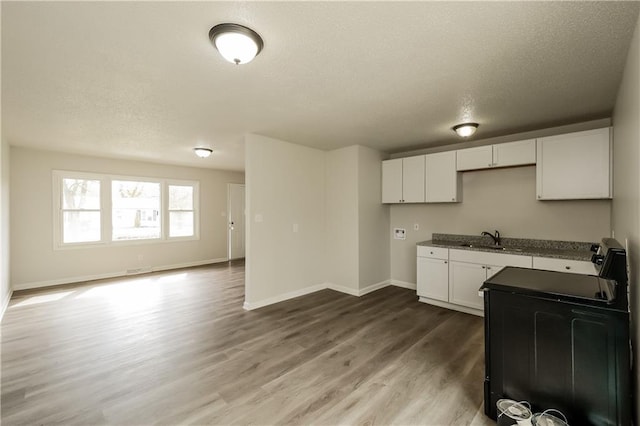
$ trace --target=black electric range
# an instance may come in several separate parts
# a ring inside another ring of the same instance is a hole
[[[559,409],[566,415],[570,424],[591,425],[629,425],[631,417],[631,386],[628,289],[625,251],[617,241],[606,238],[595,250],[592,260],[598,270],[598,275],[586,275],[531,269],[507,267],[487,280],[481,289],[485,291],[485,414],[496,420],[496,401],[502,398],[528,401],[536,412],[551,408]]]
[[[584,305],[597,306],[602,308],[623,311],[627,312],[627,300],[625,291],[621,291],[616,282],[596,276],[514,267],[506,267],[486,281],[483,286],[483,290],[497,290],[516,293],[540,298]]]

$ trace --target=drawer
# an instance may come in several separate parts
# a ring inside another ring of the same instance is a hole
[[[425,257],[430,258],[447,260],[449,256],[449,249],[445,248],[438,247],[422,246],[417,246],[417,257]]]
[[[581,261],[561,259],[538,257],[533,257],[533,268],[553,271],[573,273],[581,274],[596,275],[598,273],[593,263],[589,261]]]
[[[514,266],[516,267],[531,268],[532,264],[531,256],[518,255],[499,253],[495,253],[480,251],[466,250],[450,249],[450,260],[463,262],[474,263],[484,265]]]

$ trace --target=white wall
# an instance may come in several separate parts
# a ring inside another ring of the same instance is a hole
[[[614,177],[614,196],[612,206],[612,228],[618,241],[627,245],[630,267],[629,281],[631,294],[632,328],[632,337],[634,341],[635,388],[636,422],[640,419],[640,398],[638,394],[640,387],[640,380],[638,372],[640,333],[638,314],[640,306],[640,172],[640,20],[639,18],[631,44],[621,85],[619,89],[613,116],[614,138],[614,159],[613,163]]]
[[[10,279],[10,147],[6,140],[2,140],[0,148],[0,320],[5,309],[8,304],[12,289]]]
[[[144,268],[158,269],[176,266],[207,263],[227,259],[227,229],[226,218],[223,214],[227,208],[227,183],[244,183],[243,173],[164,165],[134,161],[117,160],[28,149],[13,146],[11,151],[11,280],[14,289],[27,288],[83,280],[94,277],[122,275],[127,269]],[[200,240],[193,241],[101,246],[79,249],[54,250],[52,210],[52,170],[82,171],[120,175],[195,180],[200,182]]]
[[[326,280],[325,236],[325,152],[257,135],[247,135],[245,140],[247,230],[247,246],[245,307],[252,308],[320,288]],[[262,216],[262,222],[256,222],[256,215]],[[298,231],[294,232],[294,225],[298,226]]]
[[[345,287],[355,294],[359,288],[359,216],[358,155],[359,151],[357,146],[351,146],[326,153],[326,260],[327,264],[326,273],[326,281],[334,285]]]
[[[358,145],[358,214],[359,220],[358,224],[359,234],[359,285],[361,289],[383,282],[390,278],[390,245],[388,235],[390,212],[389,206],[381,204],[381,196],[382,174],[381,161],[387,157],[378,151]]]
[[[416,284],[416,242],[430,240],[432,232],[478,235],[484,230],[491,231],[498,229],[504,237],[516,237],[559,240],[592,241],[597,242],[603,237],[610,235],[610,200],[556,201],[536,201],[535,166],[463,172],[463,203],[391,205],[391,228],[387,233],[391,241],[391,280]],[[391,231],[394,227],[406,228],[407,240],[394,240]],[[413,224],[419,224],[419,231],[413,231]]]
[[[10,299],[12,289],[10,279],[10,195],[10,150],[8,142],[3,136],[2,131],[1,118],[0,120],[0,319],[1,319]],[[2,6],[0,3],[0,22],[2,21],[1,16]],[[2,116],[1,103],[0,101],[0,117]],[[1,44],[1,27],[0,29],[0,46]],[[2,80],[0,71],[0,87]],[[1,71],[1,56],[0,54],[0,69]]]
[[[387,231],[389,227],[389,207],[380,203],[381,185],[381,162],[384,158],[383,154],[376,150],[361,146],[351,146],[326,153],[326,208],[327,280],[332,287],[357,295],[381,285],[386,285],[389,278],[389,241]]]

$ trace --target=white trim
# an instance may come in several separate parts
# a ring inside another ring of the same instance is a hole
[[[301,289],[282,294],[278,296],[273,297],[256,302],[250,303],[245,300],[243,307],[246,310],[252,310],[284,301],[326,289],[326,284],[319,284],[317,285],[311,286]]]
[[[391,279],[389,284],[398,287],[406,288],[408,289],[414,290],[418,289],[416,283],[413,283],[396,280]]]
[[[272,297],[255,303],[250,303],[245,300],[243,307],[246,310],[251,310],[263,307],[308,294],[325,289],[328,289],[357,297],[359,297],[393,284],[392,280],[386,280],[370,285],[361,289],[356,289],[328,282],[294,291],[277,296]],[[410,283],[404,283],[410,285]]]
[[[229,258],[223,257],[225,258],[219,258],[190,262],[186,262],[178,264],[158,266],[156,267],[152,267],[152,272],[155,272],[168,270],[185,268],[217,263],[227,262]]]
[[[104,279],[128,276],[133,275],[132,272],[122,271],[84,276],[68,277],[59,279],[33,282],[22,283],[13,285],[13,290],[23,290],[69,284]],[[217,263],[226,262],[228,258],[217,258],[191,262],[187,262],[178,264],[157,266],[150,268],[145,268],[143,273],[171,270]]]
[[[424,297],[419,297],[419,301],[428,304],[444,308],[458,311],[482,317],[484,317],[484,311],[476,309],[470,308],[455,304],[453,304]]]
[[[361,296],[372,292],[388,286],[391,284],[391,280],[388,279],[374,284],[372,284],[359,290],[359,296]]]
[[[146,244],[161,244],[173,242],[194,241],[200,240],[200,181],[166,178],[131,176],[103,173],[77,172],[65,170],[52,170],[52,189],[53,246],[53,250],[85,249],[97,247],[111,247]],[[160,236],[156,238],[113,240],[113,230],[112,215],[113,211],[112,192],[114,181],[129,181],[151,183],[160,185]],[[62,182],[64,178],[95,180],[100,182],[100,207],[96,209],[87,209],[83,211],[97,211],[100,215],[101,240],[97,241],[69,243],[63,243],[63,214],[65,210],[62,209]],[[194,213],[194,235],[170,237],[170,213],[180,210],[169,210],[169,188],[171,186],[191,186],[193,190],[193,210],[188,210]]]
[[[9,303],[13,294],[13,289],[10,289],[10,290],[5,301],[2,306],[0,310],[0,322],[1,322],[7,309],[9,305]]]
[[[355,289],[348,287],[328,282],[324,284],[326,289],[329,289],[335,291],[353,296],[359,297],[360,293],[358,289]]]

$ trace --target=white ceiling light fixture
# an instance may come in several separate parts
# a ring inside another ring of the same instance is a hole
[[[194,148],[194,151],[197,156],[201,158],[205,158],[209,157],[212,153],[213,152],[212,149],[208,148],[200,147],[196,147],[198,148]]]
[[[459,136],[465,138],[470,136],[474,134],[476,131],[479,125],[478,123],[463,123],[457,125],[452,128]]]
[[[250,62],[262,49],[264,44],[262,39],[256,32],[249,28],[238,24],[228,23],[223,23],[212,27],[209,33],[210,40],[223,57],[228,61],[237,65]]]

